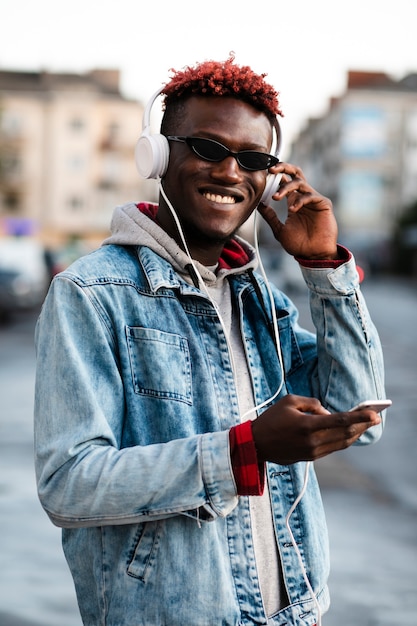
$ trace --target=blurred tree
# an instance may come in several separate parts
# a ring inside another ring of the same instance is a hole
[[[398,273],[406,275],[417,275],[417,198],[411,205],[406,208],[397,221],[394,231],[393,240],[394,264],[394,268]]]

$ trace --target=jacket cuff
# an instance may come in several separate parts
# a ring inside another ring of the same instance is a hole
[[[252,422],[249,420],[231,428],[229,432],[230,452],[231,456],[232,468],[234,474],[238,495],[262,495],[264,490],[265,476],[265,464],[258,462],[257,455],[252,433]]]
[[[311,260],[299,257],[295,257],[298,263],[304,267],[315,268],[336,268],[350,260],[352,256],[351,252],[345,247],[339,244],[337,246],[339,258],[335,260]]]

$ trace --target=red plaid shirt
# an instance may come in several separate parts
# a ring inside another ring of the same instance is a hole
[[[231,428],[229,432],[230,451],[233,471],[239,495],[262,495],[264,489],[265,477],[265,467],[264,463],[258,463],[256,450],[252,433],[252,423],[250,420]]]

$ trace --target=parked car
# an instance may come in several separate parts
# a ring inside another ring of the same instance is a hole
[[[46,293],[49,284],[50,276],[47,265],[44,248],[37,240],[29,237],[6,237],[0,239],[0,318],[4,319],[18,311],[34,309],[40,306]]]

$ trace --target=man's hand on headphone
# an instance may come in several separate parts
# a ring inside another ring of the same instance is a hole
[[[272,198],[277,201],[287,198],[288,213],[285,222],[281,222],[274,210],[260,203],[258,210],[270,227],[275,237],[290,255],[311,260],[333,260],[338,258],[337,247],[337,239],[338,231],[331,201],[312,188],[307,182],[301,169],[291,164],[281,162],[269,170],[271,174],[283,173],[278,191]]]

